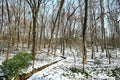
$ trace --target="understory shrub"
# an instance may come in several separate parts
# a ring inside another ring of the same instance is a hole
[[[74,73],[78,73],[81,72],[80,69],[75,68],[77,67],[70,67],[69,70]]]
[[[112,76],[113,76],[117,79],[115,80],[120,80],[120,68],[116,68],[112,70]]]
[[[79,69],[75,67],[69,67],[71,68],[67,68],[66,72],[67,71],[66,75],[64,72],[63,76],[74,76],[72,77],[76,76],[73,74],[75,73],[79,74],[80,73],[86,76],[87,78],[89,75],[89,73],[85,71],[84,70],[84,73],[82,69]],[[70,72],[69,73],[69,71],[70,71]]]
[[[95,58],[94,64],[99,65],[103,63],[99,60],[100,59]]]
[[[20,74],[22,71],[20,70],[27,68],[29,66],[30,62],[31,58],[32,60],[32,55],[27,53],[20,52],[18,53],[17,54],[13,56],[14,57],[8,60],[3,61],[1,66],[0,67],[5,75],[8,75],[9,80],[10,79],[14,77],[14,78],[18,78]]]

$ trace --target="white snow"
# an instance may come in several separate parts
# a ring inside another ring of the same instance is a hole
[[[79,52],[74,49],[72,49],[72,53],[70,49],[66,49],[65,53],[66,59],[64,59],[61,61],[46,68],[34,74],[29,78],[26,80],[115,80],[115,77],[110,76],[107,74],[107,70],[108,71],[117,67],[120,67],[120,52],[118,49],[117,53],[118,57],[116,59],[115,53],[110,52],[112,53],[110,54],[114,57],[112,58],[111,59],[111,64],[109,64],[109,62],[108,58],[105,57],[106,54],[101,52],[101,51],[95,53],[95,55],[96,59],[91,59],[91,50],[90,48],[87,52],[88,57],[87,62],[88,62],[85,66],[85,72],[86,70],[89,74],[89,76],[87,77],[83,74],[79,72],[80,73],[75,73],[71,72],[68,68],[73,67],[75,67],[81,70],[82,72],[82,56],[78,56],[78,55],[82,55],[82,53],[78,53],[80,54],[77,53]],[[57,61],[61,59],[63,59],[59,56],[63,54],[62,53],[61,54],[59,48],[56,53],[57,53],[56,57],[53,57],[53,55],[47,56],[46,55],[46,51],[47,51],[46,49],[42,49],[42,50],[41,54],[38,50],[38,54],[36,56],[37,60],[35,61],[34,68],[37,68],[52,62]],[[31,65],[28,69],[23,71],[25,73],[27,73],[33,70],[32,66]],[[4,59],[5,61],[5,55],[1,55],[3,56],[0,56],[0,65]],[[97,60],[100,61],[100,64],[97,64],[93,63]],[[26,51],[29,52],[30,54],[30,51]]]

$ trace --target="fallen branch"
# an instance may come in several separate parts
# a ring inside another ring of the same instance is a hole
[[[20,75],[20,79],[18,80],[26,80],[30,77],[35,73],[40,71],[56,63],[62,61],[60,60],[64,60],[62,59],[57,61],[44,65],[43,66],[33,70],[31,72],[24,74]]]

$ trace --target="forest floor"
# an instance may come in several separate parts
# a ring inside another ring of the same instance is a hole
[[[46,54],[47,50],[43,48],[41,52],[38,51],[38,54],[36,56],[36,60],[34,66],[34,68],[38,68],[42,66],[50,63],[55,61],[62,60],[57,63],[50,66],[34,74],[29,78],[26,80],[119,80],[120,72],[117,73],[118,77],[114,76],[112,72],[112,70],[117,69],[115,68],[120,68],[120,49],[116,49],[110,51],[109,51],[111,55],[111,64],[109,64],[109,58],[107,58],[105,52],[103,54],[99,49],[99,52],[95,52],[95,58],[93,59],[91,59],[91,49],[87,49],[87,64],[85,64],[85,70],[84,74],[82,71],[83,67],[82,60],[82,52],[75,49],[71,49],[67,48],[65,51],[65,55],[66,59],[60,60],[63,58],[59,57],[63,54],[59,51],[61,50],[59,48],[56,53],[58,54],[54,58],[52,53],[50,56],[46,56]],[[24,69],[23,71],[24,73],[28,73],[33,70],[32,65],[30,65],[28,69]],[[3,54],[1,54],[0,59],[0,65],[5,59],[5,55]],[[18,51],[12,51],[10,55],[10,57],[11,57]],[[24,52],[26,52],[30,53],[30,51],[28,50],[24,50]],[[116,55],[116,50],[117,50],[117,58]]]

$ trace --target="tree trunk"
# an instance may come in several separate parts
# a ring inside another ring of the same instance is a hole
[[[8,41],[8,47],[6,56],[6,60],[10,59],[9,58],[9,53],[11,42],[12,38],[11,37],[11,26],[10,13],[8,4],[8,0],[6,0],[7,11],[8,15],[8,19],[9,25],[8,24],[9,28],[9,35],[8,39],[9,43]]]
[[[33,69],[34,67],[34,63],[36,52],[36,32],[37,22],[38,14],[41,2],[42,2],[42,0],[34,1],[33,2],[30,0],[26,0],[30,7],[32,12],[32,17],[33,21],[32,19],[33,23],[33,28],[32,32],[33,30],[32,34],[33,32],[32,37],[33,35],[32,41],[33,43],[32,48],[33,62]]]
[[[33,69],[34,67],[35,60],[36,50],[36,25],[37,21],[36,23],[37,19],[37,15],[36,17],[33,11],[33,30],[32,37],[33,35],[32,41],[33,43],[32,48],[33,60]]]
[[[86,33],[87,25],[87,21],[88,9],[88,0],[85,0],[85,15],[84,20],[83,31],[83,35],[82,33],[83,37],[83,73],[84,71],[84,64],[87,64],[87,58],[86,45]]]
[[[58,18],[61,12],[62,8],[64,4],[64,0],[61,0],[60,6],[58,11],[57,14],[57,15],[54,22],[53,23],[53,27],[51,31],[51,35],[50,40],[48,46],[48,50],[47,55],[49,56],[50,55],[50,51],[52,43],[53,35],[56,25]]]
[[[104,43],[105,45],[104,38],[105,38],[104,33],[105,35],[104,30],[104,11],[103,0],[100,0],[100,4],[101,14],[101,25],[102,37],[102,43],[101,48],[103,53],[104,51],[105,46]]]
[[[0,32],[2,35],[2,31],[4,20],[3,21],[4,15],[4,0],[2,0],[2,22],[0,30]],[[0,35],[0,36],[1,36],[1,35]]]
[[[28,37],[28,50],[30,48],[31,38],[31,22],[30,24]]]

